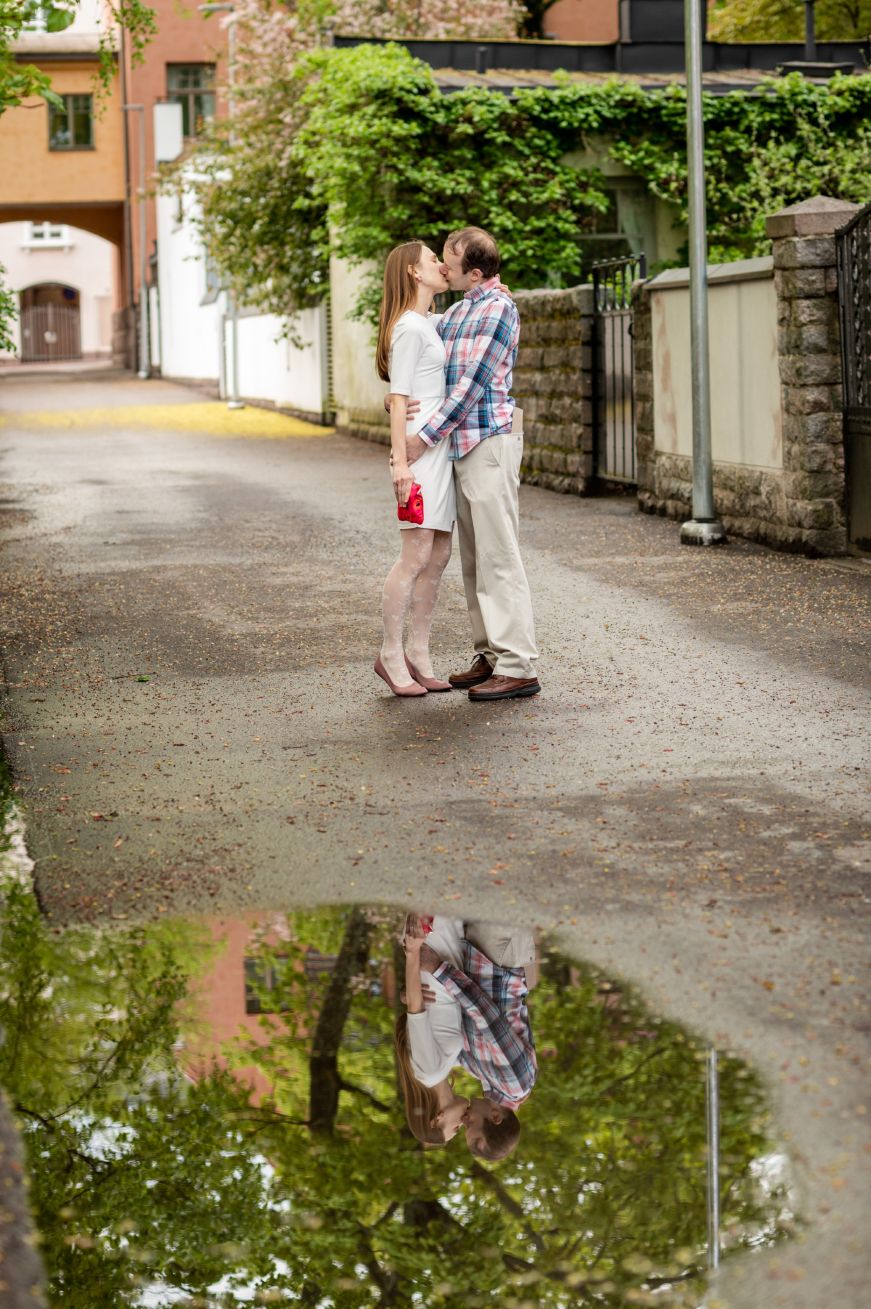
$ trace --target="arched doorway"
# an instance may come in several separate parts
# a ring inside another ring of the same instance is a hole
[[[23,362],[41,362],[78,359],[82,358],[81,343],[80,297],[78,290],[60,283],[45,283],[29,287],[20,292],[21,340],[21,357]]]

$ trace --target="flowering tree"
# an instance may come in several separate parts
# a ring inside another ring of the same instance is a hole
[[[526,12],[520,0],[416,0],[239,0],[235,10],[240,33],[240,55],[249,75],[257,80],[274,69],[277,63],[290,61],[299,50],[329,43],[331,34],[376,38],[479,39],[515,39]]]

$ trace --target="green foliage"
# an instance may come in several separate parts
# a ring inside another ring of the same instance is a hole
[[[417,235],[436,247],[451,228],[473,222],[492,230],[503,248],[505,280],[514,287],[565,286],[578,282],[590,255],[584,241],[610,203],[606,182],[599,169],[574,167],[569,157],[580,149],[619,162],[641,179],[649,194],[669,204],[677,227],[685,229],[687,196],[684,90],[678,86],[652,93],[619,78],[594,86],[565,77],[556,88],[522,90],[511,96],[480,89],[442,94],[430,68],[396,45],[310,52],[272,84],[247,94],[232,150],[224,129],[202,144],[195,160],[203,239],[222,272],[251,303],[281,314],[319,300],[327,284],[330,252],[358,264],[375,263],[360,310],[370,317],[379,297],[378,268],[391,246]],[[781,206],[821,193],[861,202],[871,199],[871,77],[839,77],[820,85],[795,76],[767,80],[757,91],[704,96],[709,241],[711,260],[722,261],[767,252],[764,217]]]
[[[43,3],[39,0],[30,0],[30,3],[25,5],[25,9],[28,19],[32,19],[37,13],[41,11],[45,30],[49,32],[57,32],[65,30],[74,21],[76,5],[76,0],[58,0],[54,3]]]
[[[0,351],[13,351],[15,347],[11,334],[10,327],[17,314],[17,304],[15,295],[4,285],[3,276],[6,270],[0,264]]]
[[[782,41],[803,41],[805,33],[805,8],[803,0],[715,0],[709,11],[707,31],[710,39],[723,42]],[[871,0],[817,0],[815,7],[816,38],[821,41],[856,41],[866,39],[871,33]]]
[[[18,63],[11,48],[11,43],[20,35],[29,16],[28,10],[17,0],[0,0],[0,116],[8,108],[18,105],[31,96],[45,95],[50,87],[50,78],[34,66]]]
[[[337,253],[355,263],[383,256],[396,242],[416,235],[436,246],[448,231],[472,221],[498,234],[509,281],[518,288],[561,284],[578,278],[582,269],[577,219],[607,208],[599,174],[563,164],[564,145],[530,98],[467,91],[446,97],[439,92],[430,69],[394,46],[311,57],[308,66],[316,74],[301,101],[308,113],[291,150],[308,175],[312,195],[327,211]],[[377,294],[377,273],[370,290],[370,307]]]

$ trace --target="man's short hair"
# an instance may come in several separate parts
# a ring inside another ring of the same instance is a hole
[[[499,272],[501,264],[499,248],[494,238],[486,231],[478,227],[470,226],[453,232],[447,237],[446,244],[453,253],[461,255],[461,266],[464,273],[476,268],[480,270],[485,281],[493,277]]]
[[[482,1122],[483,1148],[472,1150],[474,1154],[489,1161],[501,1160],[513,1152],[519,1140],[521,1128],[517,1115],[512,1110],[505,1110],[502,1120],[497,1124],[486,1117]]]

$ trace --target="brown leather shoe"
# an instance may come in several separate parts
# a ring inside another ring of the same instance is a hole
[[[539,693],[541,689],[540,684],[537,678],[520,679],[494,674],[488,680],[469,691],[469,700],[486,701],[533,696]]]
[[[484,655],[478,653],[471,666],[466,672],[449,675],[448,679],[452,686],[461,690],[466,690],[490,680],[492,673],[492,668]]]

